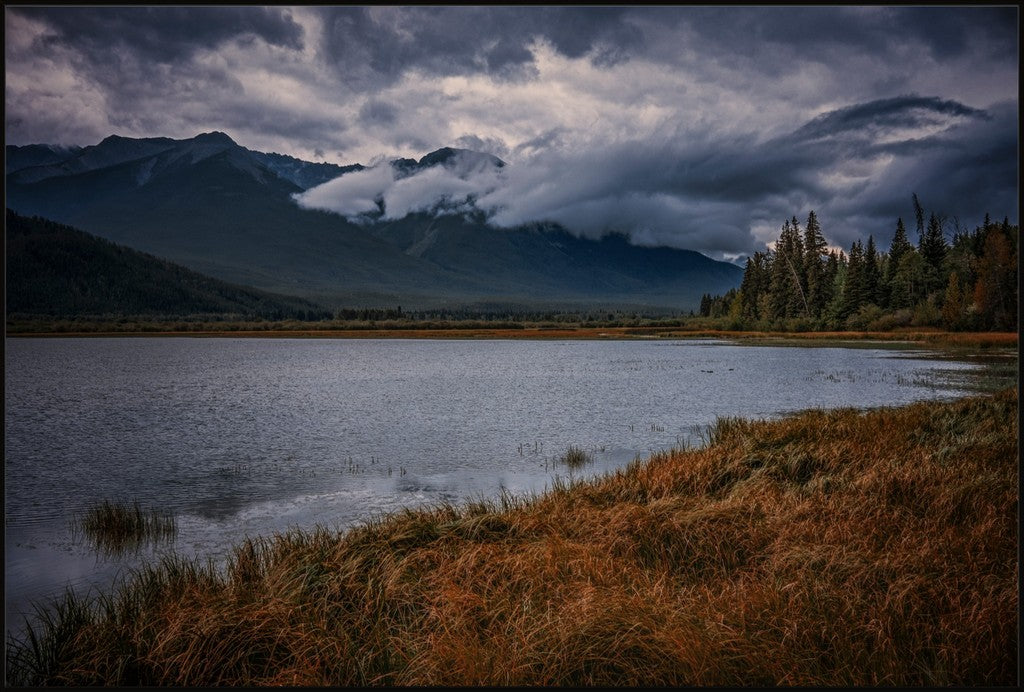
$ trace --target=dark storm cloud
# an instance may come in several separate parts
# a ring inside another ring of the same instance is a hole
[[[1002,52],[1015,52],[1017,15],[1014,7],[914,7],[858,6],[778,7],[746,7],[739,11],[735,7],[652,8],[650,16],[660,25],[672,27],[687,26],[698,36],[706,38],[700,45],[702,54],[724,54],[736,59],[777,55],[779,68],[785,66],[784,60],[794,56],[814,60],[845,49],[885,54],[909,45],[922,48],[930,55],[941,58],[958,55],[969,48]],[[764,67],[773,66],[770,60]]]
[[[775,7],[624,7],[355,6],[314,8],[322,19],[326,53],[353,85],[390,84],[412,68],[436,75],[483,73],[510,77],[530,75],[534,57],[529,48],[535,39],[545,39],[558,53],[570,58],[589,57],[594,64],[607,66],[635,57],[657,53],[662,60],[685,54],[687,48],[728,61],[754,63],[763,71],[783,70],[794,56],[814,60],[846,48],[883,55],[911,42],[935,57],[956,56],[968,50],[1015,52],[1017,12],[1013,7],[791,7],[782,11]],[[272,45],[298,49],[304,46],[303,30],[287,9],[268,7],[153,7],[13,7],[8,10],[46,23],[54,30],[48,39],[73,47],[100,62],[109,60],[113,44],[136,54],[141,59],[167,63],[186,59],[197,49],[214,49],[228,40],[259,38]],[[687,40],[658,41],[658,33],[689,30]]]
[[[872,231],[888,247],[896,216],[902,216],[905,221],[913,218],[912,194],[916,193],[926,209],[951,219],[956,216],[966,225],[974,227],[987,212],[1000,219],[1005,215],[1016,218],[1019,190],[1017,186],[1019,145],[1017,126],[1019,116],[1017,104],[1004,103],[991,107],[983,118],[955,124],[946,131],[926,138],[899,143],[885,149],[898,154],[894,164],[860,194],[836,197],[830,203],[831,210],[851,231],[859,227],[863,236]],[[846,247],[856,237],[852,232],[840,237]]]
[[[794,132],[794,140],[836,137],[846,132],[863,133],[866,128],[874,130],[881,128],[889,129],[918,127],[935,122],[934,116],[968,116],[987,117],[983,112],[954,101],[911,95],[879,100],[847,107],[821,115]]]
[[[511,165],[472,184],[440,172],[396,181],[381,172],[345,176],[354,197],[341,199],[346,189],[317,191],[316,205],[358,215],[363,201],[381,192],[395,210],[430,209],[436,193],[484,207],[495,223],[506,226],[552,219],[585,236],[627,230],[637,243],[662,243],[714,253],[748,253],[777,236],[782,220],[815,209],[831,242],[844,246],[870,232],[886,244],[896,216],[911,217],[910,195],[916,191],[928,207],[971,223],[985,213],[1015,215],[1018,190],[1017,136],[1018,18],[1017,7],[842,7],[610,7],[475,6],[263,7],[7,7],[7,141],[90,144],[110,134],[185,137],[213,129],[226,131],[244,146],[315,158],[324,151],[348,151],[350,163],[424,154],[445,145],[493,153]]]
[[[869,52],[881,56],[897,53],[910,43],[932,57],[946,58],[974,49],[995,54],[1016,51],[1016,9],[1007,7],[793,7],[701,7],[524,7],[342,7],[322,9],[327,52],[353,83],[363,86],[391,84],[412,68],[440,76],[481,73],[497,76],[529,76],[535,59],[529,47],[537,39],[545,40],[559,53],[569,58],[589,57],[593,65],[610,66],[634,57],[653,56],[670,63],[686,60],[687,50],[697,50],[703,58],[714,55],[726,65],[747,65],[762,73],[776,74],[793,68],[795,60],[826,60],[845,51]]]
[[[359,112],[359,119],[362,124],[372,124],[389,125],[394,123],[397,119],[398,111],[395,106],[387,102],[375,99],[370,99],[364,103]]]
[[[116,45],[133,52],[139,59],[167,63],[186,59],[199,49],[215,49],[227,40],[257,37],[272,45],[300,49],[303,45],[303,31],[287,10],[262,7],[205,7],[200,9],[188,7],[15,7],[8,10],[45,23],[54,31],[45,37],[44,41],[70,46],[104,63]]]
[[[953,101],[911,95],[863,103],[826,113],[782,136],[759,142],[752,136],[683,141],[674,139],[621,142],[580,151],[546,148],[508,168],[462,182],[438,169],[427,176],[401,179],[375,169],[325,185],[303,196],[301,203],[357,217],[376,208],[376,199],[384,199],[386,214],[400,216],[410,209],[429,210],[457,190],[460,200],[472,199],[501,227],[553,220],[582,235],[595,236],[614,230],[629,232],[637,243],[674,245],[711,252],[749,252],[755,243],[749,228],[756,224],[775,226],[794,215],[803,218],[813,208],[826,226],[827,240],[844,247],[870,233],[887,244],[898,215],[906,217],[912,193],[935,200],[934,210],[966,219],[980,219],[992,204],[1006,212],[1016,208],[1016,106],[1001,106],[988,113]],[[358,199],[373,200],[373,208],[358,203]]]
[[[751,149],[749,157],[726,169],[751,183],[736,198],[737,204],[760,207],[777,194],[783,199],[802,200],[807,207],[792,210],[800,217],[813,207],[825,223],[828,240],[847,249],[853,241],[871,234],[887,248],[898,216],[908,219],[913,213],[912,194],[918,194],[931,211],[972,224],[979,222],[987,211],[995,215],[1016,214],[1019,145],[1016,125],[1018,114],[1016,104],[998,104],[986,110],[972,109],[954,101],[914,96],[905,96],[859,104],[824,114],[791,133]],[[782,205],[770,203],[766,206],[784,213]],[[841,182],[834,182],[834,176],[848,176]],[[779,180],[767,180],[774,170]]]
[[[1017,29],[1019,20],[1017,8],[1010,6],[996,7],[908,7],[891,8],[894,16],[893,26],[901,33],[905,32],[928,46],[933,56],[941,58],[959,55],[969,50],[977,49],[997,54],[1015,53],[1017,49]]]
[[[590,196],[607,196],[628,192],[645,195],[663,194],[690,201],[704,200],[738,207],[759,207],[774,199],[803,198],[828,207],[850,195],[850,187],[828,183],[831,174],[845,175],[870,167],[872,176],[892,182],[894,173],[874,167],[880,156],[895,156],[902,162],[895,169],[903,189],[897,193],[909,199],[911,189],[930,187],[955,197],[963,191],[966,205],[987,187],[1012,191],[1016,161],[1016,132],[1004,107],[994,115],[953,101],[911,95],[863,103],[826,113],[784,135],[761,142],[751,135],[685,141],[639,142],[604,149],[596,158],[577,158],[569,173],[550,170],[552,177],[569,177]],[[877,204],[873,198],[861,198],[859,202],[872,210]],[[921,134],[926,126],[938,130],[937,134]]]
[[[21,61],[44,55],[54,62],[54,76],[64,71],[77,81],[75,92],[92,95],[91,101],[78,105],[77,113],[93,122],[94,136],[100,138],[112,133],[147,136],[187,136],[212,129],[227,130],[237,137],[240,132],[259,131],[263,137],[289,140],[297,135],[319,143],[334,143],[347,126],[334,114],[319,114],[308,109],[297,109],[275,96],[255,98],[234,69],[231,60],[220,58],[232,46],[240,56],[252,51],[254,41],[299,53],[304,47],[303,29],[286,9],[258,7],[18,7],[7,11],[41,24],[44,29],[34,37],[32,54],[7,54],[8,72]],[[40,122],[53,128],[52,121],[68,120],[70,113],[62,112],[49,117],[42,102],[53,101],[46,88],[13,93],[8,89],[8,108],[18,113],[41,113]],[[77,110],[69,103],[64,110]]]
[[[642,34],[628,21],[627,8],[604,7],[586,8],[541,7],[338,7],[323,9],[324,33],[327,52],[346,78],[363,86],[392,83],[409,70],[416,69],[439,76],[481,73],[502,77],[530,77],[534,55],[528,48],[536,38],[546,39],[561,54],[574,59],[592,53],[595,60],[610,64],[618,61],[642,41]]]

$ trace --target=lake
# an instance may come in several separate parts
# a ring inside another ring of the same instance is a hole
[[[543,491],[556,476],[570,476],[558,459],[572,444],[590,451],[594,460],[575,476],[603,473],[653,451],[700,442],[703,430],[719,416],[772,417],[811,407],[872,407],[962,396],[977,366],[903,348],[753,346],[713,340],[631,340],[627,341],[218,339],[214,338],[10,338],[5,341],[5,611],[9,628],[18,626],[31,601],[60,593],[66,586],[107,588],[117,574],[167,551],[221,561],[241,538],[319,524],[341,528],[401,507]],[[142,507],[172,510],[177,517],[178,533],[174,542],[122,557],[98,555],[70,524],[86,508],[105,500],[138,500]]]

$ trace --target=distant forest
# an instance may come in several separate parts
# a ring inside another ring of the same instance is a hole
[[[196,316],[241,319],[288,319],[317,320],[331,317],[330,311],[305,299],[268,293],[223,282],[147,254],[111,242],[71,227],[38,217],[26,217],[7,209],[5,223],[6,259],[6,316],[93,317],[124,315],[145,316],[156,319],[174,319],[184,316]]]
[[[1019,227],[1008,222],[992,222],[987,214],[982,225],[969,232],[954,219],[951,242],[947,242],[948,217],[931,213],[925,222],[925,213],[915,193],[913,197],[918,244],[911,244],[902,218],[897,218],[895,232],[888,252],[879,251],[872,236],[854,241],[848,253],[829,251],[815,212],[811,210],[802,229],[796,215],[784,223],[774,249],[755,253],[747,261],[741,286],[719,296],[703,295],[699,315],[719,319],[725,329],[792,331],[833,330],[859,330],[882,331],[900,327],[939,327],[954,331],[1017,331],[1018,291],[1017,287]]]

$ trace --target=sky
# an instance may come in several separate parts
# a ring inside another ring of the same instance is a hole
[[[456,168],[398,180],[382,164],[307,192],[298,202],[358,218],[373,197],[382,196],[392,217],[444,201],[450,210],[475,205],[497,226],[554,221],[583,236],[625,231],[637,244],[681,246],[723,259],[739,259],[775,240],[785,220],[815,211],[830,245],[844,248],[870,234],[886,250],[899,215],[914,235],[913,193],[927,211],[943,215],[949,236],[958,225],[972,230],[986,214],[1019,222],[1019,9],[1015,6],[664,6],[630,7],[455,6],[41,7],[5,5],[5,143],[94,144],[108,136],[189,138],[203,132],[222,131],[247,148],[331,163],[372,165],[449,146],[494,154],[509,165],[468,175]]]

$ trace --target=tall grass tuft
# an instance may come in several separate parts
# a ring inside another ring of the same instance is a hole
[[[559,461],[571,469],[576,469],[580,468],[592,460],[592,455],[581,447],[570,445],[566,452],[560,457]]]
[[[934,687],[1013,686],[1018,675],[1018,398],[1016,388],[994,395],[868,411],[811,411],[774,421],[720,421],[705,448],[664,452],[591,480],[558,480],[543,495],[440,505],[381,516],[340,534],[320,528],[246,541],[222,571],[177,558],[147,567],[92,604],[71,594],[51,605],[43,622],[7,643],[9,685],[232,686],[687,686]]]
[[[78,521],[77,526],[97,549],[105,553],[116,554],[140,548],[147,543],[173,540],[177,531],[175,517],[171,512],[152,509],[145,511],[141,508],[137,500],[130,503],[104,500],[101,504],[88,508]]]

